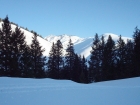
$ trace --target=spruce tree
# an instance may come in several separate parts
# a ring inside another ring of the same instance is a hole
[[[63,68],[63,62],[64,64],[63,57],[63,46],[60,40],[58,40],[55,45],[55,49],[56,53],[55,52],[56,56],[56,63],[55,61],[56,65],[56,70],[58,71],[58,75],[59,79],[61,78],[60,75],[60,73]]]
[[[53,42],[52,47],[50,51],[47,65],[48,69],[48,77],[51,78],[58,79],[59,72],[57,71],[56,66],[56,52],[55,45]]]
[[[80,82],[80,78],[81,68],[81,57],[76,54],[75,53],[74,63],[73,61],[74,64],[72,72],[72,80],[76,82]]]
[[[102,63],[102,67],[103,65],[102,70],[103,80],[113,80],[115,77],[115,71],[114,73],[115,67],[115,63],[114,65],[115,57],[115,43],[110,35],[109,35],[108,39],[105,45],[103,54],[102,57],[103,55]]]
[[[21,71],[20,66],[21,60],[20,62],[21,58],[21,57],[24,51],[26,46],[25,37],[23,31],[22,33],[19,27],[18,29],[18,25],[15,29],[15,30],[12,34],[10,38],[11,48],[10,47],[11,53],[10,63],[11,61],[10,66],[10,70],[11,68],[10,73],[10,75],[13,76],[21,76]]]
[[[80,80],[81,83],[88,83],[89,81],[88,80],[88,76],[87,65],[87,61],[84,56],[81,58],[81,67]]]
[[[49,57],[47,65],[48,65],[48,74],[49,76],[48,77],[56,79],[58,79],[63,78],[59,76],[62,76],[60,74],[63,68],[64,63],[63,60],[63,56],[62,58],[63,54],[63,48],[62,44],[60,40],[58,40],[55,44],[53,43],[50,53],[49,52]]]
[[[31,49],[27,44],[22,55],[20,59],[20,63],[19,67],[21,72],[21,77],[26,77],[31,78],[35,77],[33,75],[34,73],[32,67],[32,61],[33,63],[31,53]]]
[[[131,40],[127,40],[126,47],[125,46],[126,50],[126,53],[125,57],[126,65],[125,74],[125,78],[135,77],[134,76],[135,72],[135,68],[134,55],[134,44]]]
[[[42,49],[42,45],[41,47],[40,44],[38,40],[37,39],[37,34],[36,33],[32,34],[35,35],[31,38],[33,38],[31,46],[31,55],[32,63],[32,67],[34,74],[32,75],[36,78],[43,78],[45,73],[44,74],[45,71],[45,67],[44,69],[46,59],[43,55],[43,52],[46,50]]]
[[[124,41],[121,36],[120,34],[119,40],[117,42],[117,47],[116,45],[117,50],[116,51],[116,56],[115,54],[116,58],[116,68],[115,72],[116,76],[115,78],[120,78],[118,79],[123,78],[125,77],[125,73],[126,67],[125,68],[126,64],[126,46]]]
[[[100,46],[99,51],[100,49],[99,53],[100,51],[100,71],[99,75],[100,75],[98,79],[98,81],[103,81],[103,76],[104,78],[103,74],[104,62],[105,57],[104,59],[105,44],[106,44],[104,38],[104,36],[102,36],[100,42]]]
[[[134,57],[135,67],[135,71],[133,75],[134,76],[140,76],[140,31],[136,26],[135,31],[133,35],[134,43]]]
[[[10,65],[11,61],[10,63],[11,53],[11,48],[10,50],[11,45],[10,36],[12,35],[12,31],[10,22],[8,18],[8,16],[6,16],[6,17],[3,21],[2,28],[0,32],[0,47],[1,53],[0,51],[1,65],[0,63],[1,67],[1,71],[3,75],[10,76]]]
[[[2,45],[3,47],[2,43],[3,45],[3,38],[2,40],[3,36],[1,28],[0,31],[0,76],[3,76],[4,74],[4,68],[2,64],[3,62],[2,57],[3,59],[2,53],[3,55]]]
[[[65,70],[67,77],[67,79],[72,79],[72,72],[74,64],[75,53],[74,50],[73,44],[70,38],[66,51],[65,60]]]
[[[98,81],[99,76],[100,64],[101,55],[100,54],[100,40],[98,36],[98,34],[96,34],[94,40],[93,38],[93,43],[91,53],[90,60],[88,61],[89,65],[89,78],[90,82]]]

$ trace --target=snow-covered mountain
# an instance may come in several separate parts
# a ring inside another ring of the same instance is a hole
[[[81,38],[77,36],[73,35],[68,35],[64,34],[62,35],[49,35],[44,38],[44,39],[38,36],[38,38],[37,36],[39,43],[40,41],[40,45],[45,49],[44,55],[47,56],[49,56],[49,54],[53,41],[54,43],[58,40],[60,40],[62,42],[63,46],[64,51],[63,49],[64,54],[66,53],[65,51],[67,47],[67,45],[70,39],[71,39],[74,45],[75,53],[76,53],[83,56],[84,54],[85,58],[89,58],[91,49],[91,47],[93,40],[94,36],[92,37],[85,38]],[[30,45],[32,40],[33,34],[30,32],[26,30],[21,28],[21,31],[23,31],[26,37],[27,44],[29,44]],[[116,41],[119,39],[119,35],[117,35],[110,33],[106,33],[101,35],[100,34],[100,38],[102,35],[104,35],[105,40],[107,40],[108,36],[111,35],[115,42]],[[128,37],[122,37],[122,40],[123,38],[126,43],[127,39],[132,39]],[[13,31],[14,30],[16,26],[12,24],[11,26]],[[1,29],[1,24],[3,23],[0,23],[0,27]]]
[[[74,45],[75,51],[76,53],[81,55],[83,56],[84,54],[85,58],[88,58],[90,54],[91,48],[91,44],[92,46],[94,36],[92,37],[85,38],[81,38],[77,36],[72,35],[68,35],[64,34],[65,35],[50,35],[44,38],[51,43],[56,42],[58,40],[60,40],[62,43],[65,50],[67,47],[67,45],[70,39],[71,39]],[[106,42],[107,39],[110,34],[115,42],[119,39],[119,35],[117,35],[110,33],[106,33],[99,36],[101,37],[103,35]],[[132,39],[128,37],[122,37],[122,40],[123,38],[126,43],[127,41],[127,39]]]
[[[47,41],[44,39],[38,36],[37,38],[40,43],[40,45],[41,45],[44,50],[45,48],[45,52],[43,54],[46,56],[50,55],[49,54],[49,52],[51,48],[52,43],[51,43],[48,41]],[[22,28],[20,28],[23,33],[24,31],[24,34],[26,38],[27,39],[25,39],[28,45],[30,45],[32,41],[33,33],[30,32]],[[11,24],[12,31],[15,31],[13,30],[17,27],[15,25]],[[0,30],[2,26],[2,23],[0,23]]]

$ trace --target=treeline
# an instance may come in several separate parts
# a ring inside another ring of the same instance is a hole
[[[16,27],[14,31],[12,31],[10,22],[9,21],[7,16],[3,21],[2,27],[0,30],[0,75],[2,76],[19,77],[24,77],[39,78],[43,77],[45,68],[44,67],[45,62],[46,60],[42,53],[45,50],[42,50],[40,45],[37,39],[37,35],[35,32],[33,38],[32,37],[32,42],[30,46],[27,45],[25,41],[25,36],[23,32],[21,32],[20,28]]]
[[[43,35],[38,34],[37,32],[33,30],[29,30],[26,26],[26,28],[22,26],[19,27],[21,28],[34,34],[35,32],[37,35],[38,36],[44,39],[42,36]],[[12,24],[16,26],[17,26],[19,25],[13,22],[9,22]],[[2,20],[5,20],[0,18],[0,22],[4,21]]]
[[[85,56],[80,56],[75,53],[72,41],[70,39],[67,46],[66,53],[67,54],[63,55],[63,46],[60,40],[55,43],[53,43],[47,60],[43,55],[44,49],[40,45],[37,39],[37,33],[33,33],[32,41],[31,45],[27,45],[25,40],[25,36],[23,32],[21,32],[20,28],[16,27],[13,32],[11,28],[11,24],[7,16],[3,21],[2,27],[0,30],[0,76],[18,77],[31,78],[45,78],[62,79],[66,79],[81,83],[87,83],[103,81],[119,79],[134,77],[140,76],[140,30],[136,27],[133,36],[133,40],[127,40],[127,43],[122,39],[121,34],[119,40],[115,43],[111,36],[109,36],[106,42],[103,35],[100,39],[97,33],[93,40],[91,55],[88,62],[84,57]]]
[[[128,78],[133,77],[140,76],[140,72],[139,63],[138,58],[140,61],[140,58],[138,57],[140,53],[139,54],[138,50],[140,51],[138,47],[140,45],[140,41],[136,42],[137,38],[140,37],[140,31],[136,28],[136,31],[139,31],[137,34],[135,31],[134,36],[134,41],[129,40],[125,43],[120,34],[119,40],[115,43],[110,35],[105,43],[105,41],[103,35],[100,40],[97,33],[94,38],[92,47],[91,56],[89,62],[89,69],[88,67],[89,73],[89,78],[90,82],[96,81],[94,82],[103,81],[119,79]],[[137,48],[137,52],[136,50]]]

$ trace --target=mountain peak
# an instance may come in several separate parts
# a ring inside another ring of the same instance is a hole
[[[103,37],[108,37],[109,35],[113,37],[118,37],[118,35],[111,33],[105,33],[101,35],[105,36]]]
[[[47,40],[52,43],[54,42],[55,44],[57,40],[59,40],[63,43],[67,42],[71,39],[73,43],[76,43],[78,41],[84,39],[74,35],[61,34],[63,35],[49,35],[46,37],[44,38]]]
[[[65,54],[68,43],[70,39],[71,39],[74,46],[75,52],[76,53],[83,56],[84,54],[85,58],[87,58],[88,59],[90,55],[90,51],[92,50],[91,46],[92,46],[94,35],[93,37],[85,38],[81,38],[75,35],[71,35],[64,34],[60,35],[47,35],[49,36],[45,37],[45,40],[42,38],[38,36],[37,38],[39,42],[43,49],[44,48],[45,50],[44,55],[47,56],[49,56],[49,54],[53,41],[55,44],[57,40],[60,40],[63,46],[63,48],[64,54]],[[25,33],[24,34],[26,37],[26,41],[28,45],[30,45],[32,41],[33,33],[30,32],[22,28],[21,27],[21,31]],[[116,42],[119,38],[119,35],[118,35],[111,33],[106,33],[101,35],[105,36],[104,37],[105,41],[107,41],[109,35],[111,35],[113,40]],[[127,41],[127,39],[132,39],[127,37],[122,37],[122,38],[126,43]],[[13,25],[11,25],[13,32],[16,26],[12,24]],[[1,27],[1,21],[0,23],[0,29]]]

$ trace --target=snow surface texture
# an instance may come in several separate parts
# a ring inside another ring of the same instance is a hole
[[[140,105],[140,77],[128,79],[111,81],[97,83],[87,84],[80,84],[67,80],[63,80],[43,79],[34,79],[16,78],[0,77],[0,105]]]
[[[49,54],[53,41],[55,44],[57,40],[60,40],[62,42],[64,50],[63,49],[64,56],[66,52],[67,45],[70,39],[71,39],[74,45],[75,53],[76,53],[82,56],[84,55],[86,59],[87,58],[88,59],[89,58],[91,49],[92,49],[91,46],[92,45],[94,36],[93,37],[85,38],[81,38],[77,36],[72,35],[68,35],[64,34],[65,35],[50,35],[46,37],[45,38],[45,39],[42,38],[38,36],[39,37],[37,37],[39,41],[41,46],[45,49],[45,52],[43,53],[45,56],[49,56]],[[21,28],[21,31],[24,32],[25,36],[26,34],[26,40],[28,45],[30,45],[32,41],[33,34],[30,32]],[[105,39],[105,41],[107,40],[109,35],[111,35],[113,39],[115,42],[119,39],[119,35],[117,35],[110,33],[107,33],[103,34],[103,35]],[[126,43],[127,41],[127,39],[132,39],[127,37],[122,37],[122,40],[123,38]],[[13,31],[14,30],[16,26],[12,24],[11,26]],[[1,27],[1,22],[0,24],[0,29]],[[102,36],[101,34],[100,38]]]

